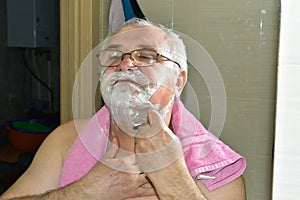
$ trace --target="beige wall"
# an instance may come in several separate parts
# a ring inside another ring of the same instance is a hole
[[[94,100],[91,90],[87,90],[82,86],[92,88],[91,74],[94,74],[89,71],[85,74],[81,74],[84,81],[79,81],[77,87],[74,87],[77,72],[80,68],[84,60],[89,53],[99,42],[99,14],[99,0],[61,0],[60,3],[60,93],[60,110],[61,112],[60,119],[62,123],[79,116],[84,117],[89,116],[93,111],[92,106],[85,106],[93,104]],[[88,99],[83,97],[92,97]]]
[[[245,175],[248,200],[264,200],[271,199],[272,175],[272,153],[274,134],[274,122],[277,55],[280,0],[249,0],[245,1],[235,0],[138,0],[145,14],[149,19],[186,34],[193,38],[203,46],[210,55],[221,73],[226,91],[226,120],[220,139],[247,158],[248,165]],[[191,94],[184,94],[183,100],[188,103],[188,107],[198,116],[197,110],[200,109],[200,120],[208,127],[211,115],[211,102],[206,83],[193,66],[190,65],[189,82],[197,94],[198,105],[189,101]],[[101,12],[100,19],[103,36],[107,33],[107,18],[108,0],[101,0],[100,7]]]

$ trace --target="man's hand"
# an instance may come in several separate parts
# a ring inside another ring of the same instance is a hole
[[[178,137],[168,128],[159,113],[155,111],[149,111],[148,118],[149,124],[145,124],[141,126],[135,139],[135,143],[136,160],[140,170],[144,172],[153,184],[160,199],[170,199],[174,200],[178,199],[183,200],[183,199],[196,200],[205,199],[202,193],[191,176],[187,167],[183,156],[181,144]]]
[[[158,112],[153,110],[149,112],[148,117],[149,124],[144,124],[139,128],[137,136],[135,138],[135,150],[137,162],[139,167],[141,171],[146,172],[152,172],[164,168],[180,158],[183,157],[181,144],[178,137],[169,129],[162,118]]]
[[[85,177],[81,179],[78,183],[83,192],[84,196],[83,198],[94,199],[99,199],[103,200],[110,199],[124,199],[138,197],[151,196],[156,194],[152,187],[142,187],[149,182],[148,181],[144,174],[138,173],[131,173],[122,171],[117,169],[122,169],[132,171],[137,171],[137,166],[134,157],[130,156],[125,157],[117,158],[118,152],[117,139],[113,138],[113,144],[108,151],[104,156]],[[112,167],[113,165],[114,169]]]

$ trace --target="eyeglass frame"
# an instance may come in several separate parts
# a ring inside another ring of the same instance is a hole
[[[106,49],[102,50],[103,52],[106,51],[111,51],[120,52],[121,54],[120,59],[118,64],[114,65],[110,65],[108,66],[101,64],[100,55],[100,53],[96,55],[97,58],[100,65],[107,67],[116,67],[124,60],[124,56],[126,55],[130,55],[130,59],[132,63],[135,67],[150,67],[154,65],[156,63],[158,63],[162,61],[170,61],[176,64],[181,70],[181,67],[179,63],[178,62],[171,59],[166,56],[163,55],[159,53],[154,49],[150,48],[139,48],[141,49],[136,49],[126,53],[124,53],[120,50],[116,49]],[[138,66],[140,65],[135,65],[134,63],[136,59],[135,60],[133,56],[132,58],[132,54],[137,51],[142,51],[145,50],[155,52],[156,56],[153,63],[149,63],[148,65]],[[159,57],[166,59],[164,60],[159,60]]]

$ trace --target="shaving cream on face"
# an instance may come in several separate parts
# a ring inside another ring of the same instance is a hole
[[[163,107],[159,104],[155,104],[151,102],[151,97],[162,87],[170,89],[170,93],[174,94],[174,89],[172,86],[166,86],[163,82],[169,78],[170,78],[168,73],[162,80],[161,76],[154,81],[149,79],[140,69],[136,69],[134,70],[122,71],[118,71],[111,73],[103,73],[101,77],[101,91],[103,99],[105,103],[108,107],[111,113],[112,118],[114,123],[123,131],[132,136],[135,136],[137,132],[137,128],[143,123],[147,122],[147,118],[149,110],[155,110],[159,112],[163,118],[165,118],[170,109],[172,103],[174,99],[174,95],[170,97],[169,103]]]

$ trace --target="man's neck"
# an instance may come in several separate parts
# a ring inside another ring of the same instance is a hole
[[[131,152],[134,152],[134,137],[129,134],[128,134],[123,131],[112,121],[111,121],[109,138],[111,141],[113,137],[116,137],[118,139],[119,143],[119,147],[124,150]],[[171,110],[170,110],[167,115],[165,121],[165,122],[169,127],[172,131],[171,118]]]
[[[119,128],[114,124],[116,123],[111,122],[111,126],[110,133],[109,138],[110,136],[110,140],[114,137],[116,137],[117,138],[119,143],[119,147],[124,150],[131,152],[134,152],[134,137],[124,132]]]

